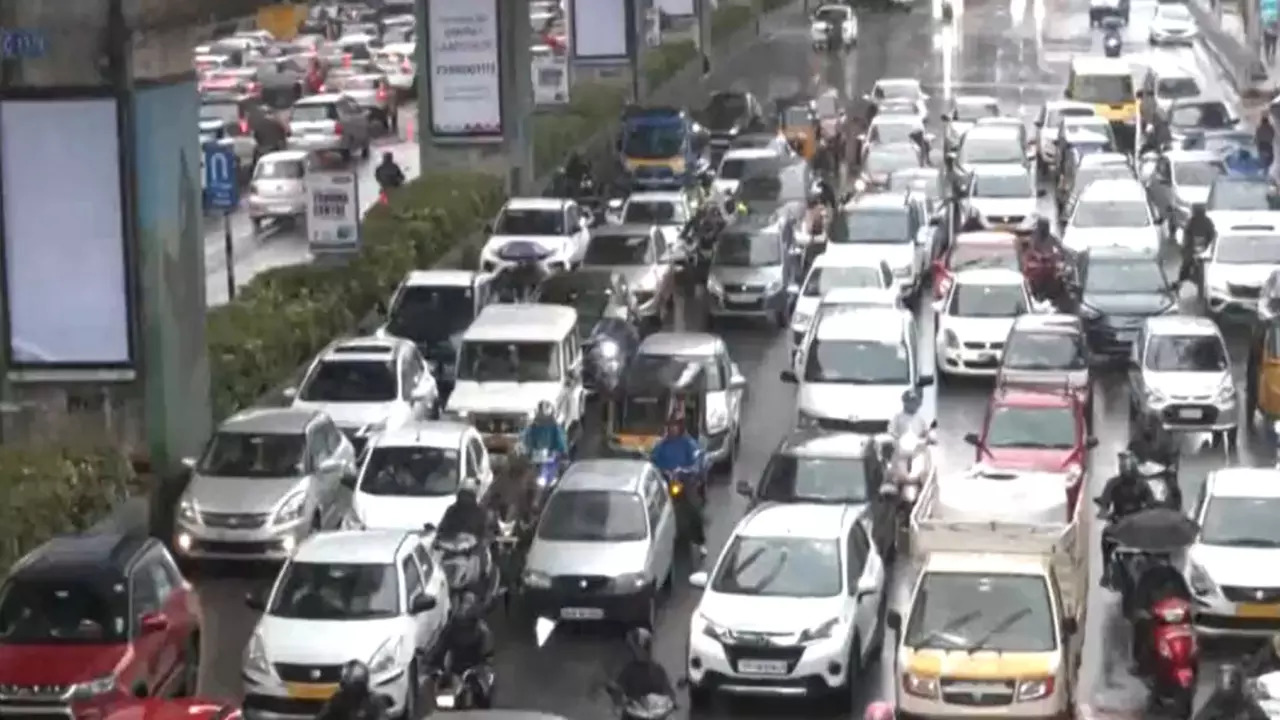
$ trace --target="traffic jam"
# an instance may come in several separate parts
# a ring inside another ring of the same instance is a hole
[[[810,717],[814,712],[882,718],[1280,717],[1280,461],[1280,195],[1272,178],[1271,109],[1242,104],[1204,49],[1197,25],[1180,2],[941,0],[932,7],[893,2],[872,9],[835,2],[783,14],[710,79],[701,106],[628,105],[608,164],[571,157],[544,196],[511,197],[488,226],[476,269],[406,268],[375,332],[331,341],[278,403],[242,410],[221,423],[190,471],[167,539],[87,534],[53,539],[14,567],[0,592],[0,717],[177,718],[421,717],[432,713],[536,711],[549,718]],[[256,224],[296,216],[310,162],[356,160],[396,122],[395,106],[416,90],[412,9],[315,5],[292,40],[247,30],[199,47],[202,140],[232,145],[245,170]],[[547,28],[565,11],[538,7]]]

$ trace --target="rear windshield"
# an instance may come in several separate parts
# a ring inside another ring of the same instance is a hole
[[[255,168],[255,179],[266,179],[295,180],[304,178],[304,166],[302,161],[297,160],[262,162]]]
[[[321,122],[329,120],[336,120],[338,116],[336,106],[329,104],[321,105],[317,104],[299,105],[294,107],[290,118],[292,122]]]
[[[1103,104],[1124,104],[1134,101],[1132,77],[1127,74],[1117,75],[1076,75],[1073,85],[1072,99],[1084,102]]]
[[[119,643],[127,639],[129,631],[129,602],[127,589],[123,581],[98,583],[87,579],[72,579],[62,580],[17,578],[7,583],[0,598],[0,644],[82,644]]]

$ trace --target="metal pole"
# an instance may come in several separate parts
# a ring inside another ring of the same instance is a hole
[[[232,224],[230,212],[224,212],[224,244],[228,301],[234,299],[236,291],[236,285],[234,269]]]
[[[509,165],[509,195],[532,193],[534,176],[531,119],[533,108],[532,59],[530,51],[529,0],[500,0],[497,4],[499,13],[501,85],[505,150]]]
[[[702,57],[704,75],[711,72],[710,50],[711,45],[710,38],[710,23],[708,19],[708,10],[709,0],[694,0],[694,5],[696,21],[696,45]]]

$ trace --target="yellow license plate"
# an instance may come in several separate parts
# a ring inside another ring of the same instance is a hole
[[[647,451],[651,449],[657,442],[656,438],[645,436],[616,436],[615,441],[619,446],[626,449]]]
[[[337,691],[337,684],[319,684],[287,683],[286,687],[289,697],[296,699],[306,700],[325,701],[330,699]]]
[[[1237,606],[1237,616],[1244,618],[1280,618],[1280,604],[1263,604],[1243,603]]]

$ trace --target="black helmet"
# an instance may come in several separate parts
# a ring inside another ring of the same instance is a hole
[[[921,398],[919,393],[914,389],[908,389],[902,392],[901,401],[904,412],[913,414],[919,410],[921,405]]]
[[[1240,695],[1243,691],[1243,674],[1241,669],[1238,665],[1231,663],[1226,663],[1219,667],[1217,679],[1217,690],[1226,693],[1234,695]]]
[[[1191,210],[1193,215],[1200,217],[1205,215],[1207,211],[1207,207],[1205,203],[1199,202],[1192,204]]]
[[[383,153],[382,159],[384,163],[390,163],[394,162],[394,157],[393,152],[387,151]]]
[[[369,692],[370,677],[368,667],[364,662],[353,659],[343,665],[339,682],[339,687],[345,693],[361,696],[366,696]]]
[[[475,593],[471,591],[465,591],[459,598],[455,609],[456,617],[462,620],[472,621],[478,619],[479,602]]]
[[[1052,234],[1051,225],[1048,219],[1044,217],[1038,217],[1035,224],[1035,231],[1037,235],[1043,239],[1049,238]]]
[[[629,631],[626,638],[627,646],[635,658],[640,659],[647,660],[651,657],[652,647],[652,635],[648,629],[641,627],[636,627]]]
[[[456,494],[456,501],[459,505],[466,506],[472,506],[476,505],[478,501],[475,489],[468,484],[461,484]]]

